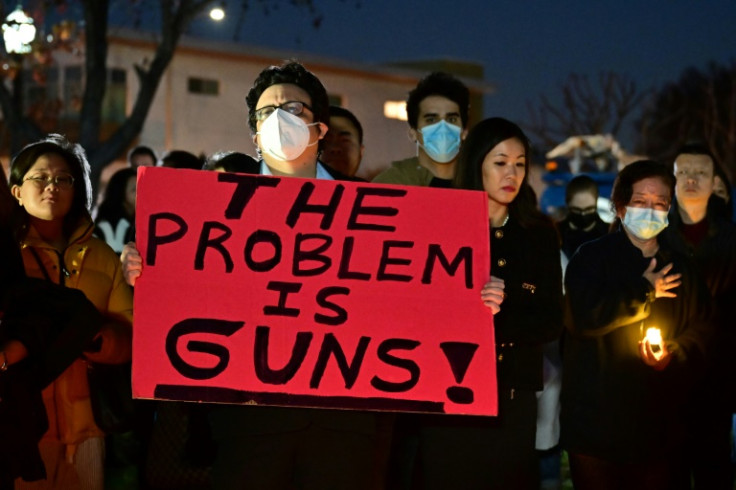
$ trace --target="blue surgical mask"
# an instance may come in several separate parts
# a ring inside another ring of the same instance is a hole
[[[627,231],[636,237],[642,240],[648,240],[655,237],[668,226],[668,212],[647,208],[631,207],[627,206],[625,215],[623,221],[623,225]]]
[[[422,128],[420,131],[424,143],[420,144],[417,140],[417,145],[422,147],[431,159],[439,163],[447,163],[453,160],[459,152],[461,139],[461,128],[453,124],[450,124],[443,120],[433,124]]]

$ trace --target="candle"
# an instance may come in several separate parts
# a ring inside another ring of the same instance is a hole
[[[663,352],[661,347],[663,342],[660,329],[655,327],[649,327],[646,332],[645,339],[647,340],[651,347],[656,359],[662,358]]]

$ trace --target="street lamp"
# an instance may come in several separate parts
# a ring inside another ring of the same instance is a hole
[[[36,32],[33,19],[26,14],[19,4],[14,11],[9,14],[2,25],[3,37],[6,50],[10,55],[23,55],[31,52],[31,44],[35,38]]]
[[[225,12],[223,8],[221,7],[214,7],[216,8],[212,8],[209,15],[212,20],[219,21],[223,20],[225,17]]]
[[[23,67],[24,55],[30,53],[32,49],[31,43],[35,40],[36,30],[33,19],[26,14],[19,4],[14,11],[10,13],[2,24],[3,38],[6,51],[12,60],[15,67],[15,75],[13,79],[13,103],[18,118],[22,121],[23,115],[23,98],[24,94],[23,83]],[[11,151],[15,152],[20,143],[20,138],[12,138],[11,143]],[[5,121],[9,120],[5,117]]]

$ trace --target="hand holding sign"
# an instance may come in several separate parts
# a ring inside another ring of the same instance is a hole
[[[141,275],[142,269],[142,258],[139,253],[134,242],[129,242],[124,247],[121,255],[121,259],[123,274],[127,283],[131,286],[135,286],[136,279]]]
[[[505,290],[505,285],[504,280],[493,276],[492,275],[490,281],[486,283],[481,291],[481,299],[485,305],[489,307],[493,315],[497,314],[501,308],[501,304],[505,297],[504,288]]]

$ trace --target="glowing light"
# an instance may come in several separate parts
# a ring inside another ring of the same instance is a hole
[[[384,117],[392,119],[397,119],[403,121],[407,121],[408,117],[406,109],[406,101],[386,101],[384,104]]]
[[[30,17],[18,6],[6,19],[2,25],[3,37],[7,53],[25,54],[31,52],[31,42],[35,39],[36,31],[33,19]]]
[[[662,346],[663,342],[660,329],[655,327],[649,327],[646,332],[645,338],[649,343],[651,347],[656,359],[660,359],[663,354]]]
[[[214,7],[216,8],[212,8],[209,15],[212,20],[219,21],[223,20],[225,17],[225,11],[220,7]]]

